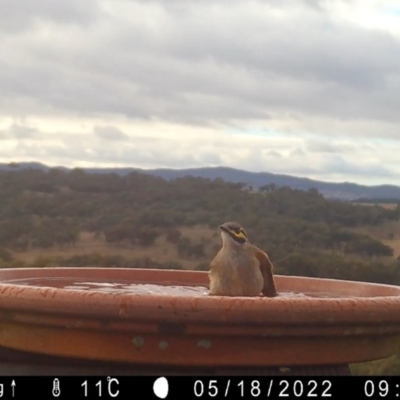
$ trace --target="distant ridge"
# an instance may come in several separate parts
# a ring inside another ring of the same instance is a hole
[[[324,197],[333,199],[353,201],[358,199],[369,200],[374,200],[383,199],[387,200],[400,201],[400,186],[389,185],[369,186],[346,182],[340,183],[333,183],[314,180],[308,178],[264,172],[252,172],[226,167],[205,167],[201,168],[179,169],[152,169],[126,168],[81,168],[89,173],[115,173],[123,176],[133,171],[144,173],[160,177],[167,180],[170,180],[186,176],[202,177],[213,180],[219,178],[229,182],[244,183],[258,190],[263,185],[274,184],[277,186],[286,186],[296,189],[307,190],[313,188],[317,189]],[[38,169],[46,171],[51,168],[38,162],[22,162],[20,163],[0,164],[0,170],[7,170]],[[64,167],[55,167],[67,171],[71,169]]]

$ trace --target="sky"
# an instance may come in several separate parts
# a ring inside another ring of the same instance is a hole
[[[124,0],[1,0],[0,9],[0,162],[38,161],[50,166],[97,167],[183,168],[209,166],[226,166],[251,171],[261,171],[307,177],[332,182],[353,182],[370,185],[386,183],[400,185],[400,5],[399,1],[325,0],[144,0],[138,1]]]

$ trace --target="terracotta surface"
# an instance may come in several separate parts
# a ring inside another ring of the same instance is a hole
[[[212,367],[148,365],[109,362],[69,358],[30,353],[11,349],[0,346],[0,376],[47,376],[92,375],[145,376],[143,375],[162,376],[184,375],[205,376],[215,375],[220,376],[288,376],[299,376],[303,375],[324,376],[351,375],[350,368],[346,365],[314,366],[297,366],[289,368],[269,367],[247,368],[235,367],[224,367],[216,368]]]
[[[270,367],[348,364],[387,357],[397,351],[400,337],[400,287],[353,282],[293,277],[276,276],[276,284],[281,296],[274,298],[234,298],[210,296],[204,293],[208,284],[207,273],[166,270],[62,268],[58,269],[0,269],[0,346],[47,355],[125,363],[164,366],[190,366],[219,368],[232,367]],[[109,291],[64,288],[66,282],[85,282],[133,284],[146,283],[164,285],[165,291],[144,294],[110,289]],[[204,291],[191,295],[168,294],[172,286],[204,286]],[[295,293],[309,295],[304,297]]]

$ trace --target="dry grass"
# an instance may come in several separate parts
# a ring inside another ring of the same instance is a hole
[[[134,260],[140,258],[148,257],[157,262],[166,262],[175,261],[181,263],[184,269],[192,269],[201,263],[209,263],[215,255],[218,248],[221,244],[221,240],[218,230],[210,228],[204,225],[198,225],[193,227],[183,227],[179,228],[183,236],[189,237],[193,243],[197,243],[202,242],[205,246],[205,255],[200,259],[184,259],[179,256],[175,245],[167,241],[165,235],[158,237],[155,244],[149,247],[134,246],[127,244],[111,244],[106,242],[104,236],[96,237],[94,233],[88,232],[82,232],[76,246],[62,248],[57,246],[47,249],[30,249],[25,252],[13,252],[15,258],[27,263],[31,263],[40,257],[55,257],[59,256],[64,257],[70,257],[74,255],[80,255],[96,253],[105,256],[119,255],[129,260]],[[377,226],[368,226],[352,229],[352,231],[365,234],[381,241],[394,249],[394,258],[400,257],[400,221],[389,221]],[[392,258],[385,257],[384,262],[391,262]],[[385,204],[391,207],[397,205]]]
[[[74,255],[80,255],[96,253],[105,256],[118,255],[130,260],[141,258],[148,257],[157,262],[163,262],[176,261],[182,264],[183,268],[188,269],[194,269],[199,263],[206,262],[210,262],[215,254],[214,245],[220,243],[220,236],[215,234],[215,232],[207,227],[201,226],[196,226],[192,228],[181,228],[182,235],[187,236],[195,243],[204,241],[205,247],[205,256],[200,259],[183,259],[179,256],[175,245],[167,241],[165,235],[158,237],[154,245],[148,247],[136,246],[128,244],[113,244],[107,243],[103,235],[96,237],[94,233],[88,232],[82,232],[76,245],[63,247],[55,246],[48,249],[42,249],[32,248],[25,252],[13,252],[13,257],[26,263],[31,263],[40,257],[70,257]]]
[[[400,221],[388,221],[384,223],[377,226],[371,226],[359,227],[351,230],[352,231],[365,234],[373,238],[381,241],[385,244],[393,248],[394,252],[394,258],[400,257]]]
[[[356,205],[367,206],[373,206],[377,205],[383,208],[390,209],[392,210],[396,208],[397,207],[397,203],[377,203],[379,204],[371,203],[352,203]]]
[[[377,226],[371,226],[359,227],[351,230],[357,233],[362,233],[367,235],[373,238],[381,241],[385,244],[393,248],[394,252],[394,258],[400,257],[400,221],[388,221],[384,223]],[[379,206],[389,209],[395,209],[398,205],[395,203],[380,203]],[[374,203],[354,203],[356,204],[366,206],[374,206]]]
[[[217,238],[217,240],[220,240],[220,237],[218,231],[202,225],[197,225],[193,227],[185,227],[179,228],[183,235],[190,237],[191,239],[195,241],[199,241],[203,238]]]

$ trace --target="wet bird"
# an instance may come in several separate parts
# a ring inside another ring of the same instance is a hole
[[[277,295],[273,274],[273,265],[266,253],[249,242],[247,235],[243,228],[238,223],[232,222],[228,222],[219,226],[223,243],[222,247],[210,264],[209,278],[210,282],[210,295],[235,296],[259,296],[261,293],[269,297],[273,297]]]

